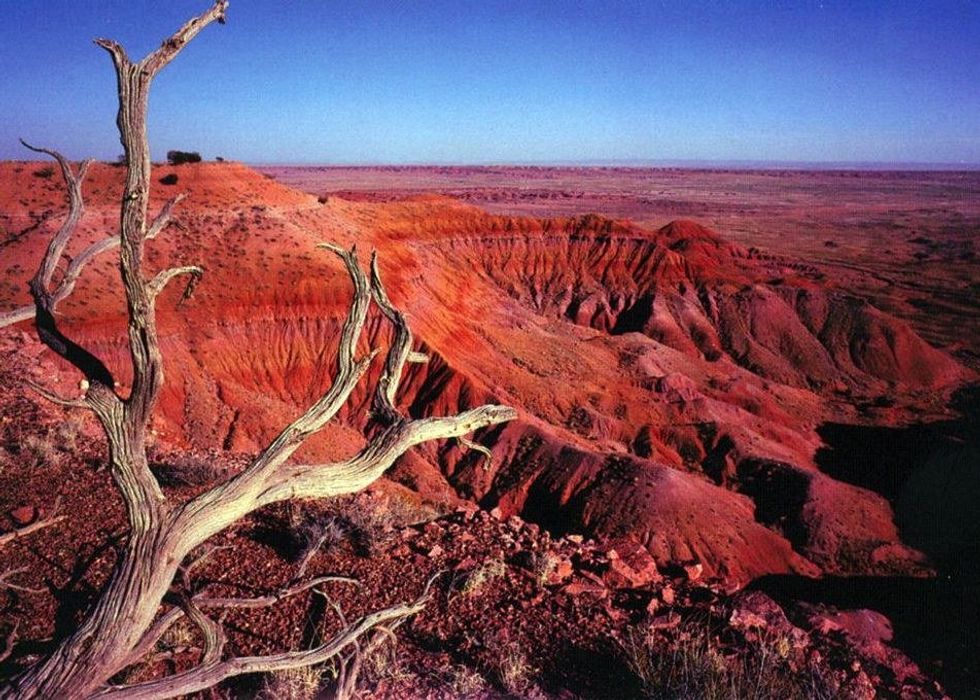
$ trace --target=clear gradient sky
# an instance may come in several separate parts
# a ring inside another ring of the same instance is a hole
[[[155,157],[175,148],[257,163],[465,163],[716,160],[915,162],[980,163],[980,2],[811,0],[232,0],[226,25],[209,27],[158,77],[151,98],[150,135]],[[109,56],[90,42],[101,35],[121,41],[132,56],[142,56],[186,19],[206,9],[210,0],[0,0],[0,158],[26,158],[17,137],[60,149],[72,157],[115,158],[121,151],[115,129],[115,84]]]

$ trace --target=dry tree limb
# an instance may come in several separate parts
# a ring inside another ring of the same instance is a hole
[[[344,628],[328,641],[312,649],[259,656],[233,657],[214,663],[201,665],[190,670],[157,680],[125,687],[107,687],[92,694],[92,698],[110,698],[114,700],[162,700],[207,689],[226,679],[244,674],[267,673],[326,663],[367,633],[379,626],[412,616],[422,611],[428,601],[429,595],[427,590],[423,595],[410,603],[395,605],[366,615]]]
[[[481,453],[483,456],[483,467],[485,471],[489,471],[491,467],[493,458],[493,454],[488,448],[465,437],[462,436],[456,439],[459,444],[467,449]]]
[[[62,397],[54,393],[37,383],[31,380],[25,380],[24,384],[40,395],[44,399],[55,404],[70,408],[89,408],[88,404],[82,399],[70,399]],[[87,380],[83,380],[83,385],[87,390]]]
[[[357,585],[361,584],[355,579],[339,576],[321,576],[279,590],[266,595],[248,598],[242,597],[216,597],[197,594],[190,599],[200,609],[260,609],[270,607],[284,600],[328,583],[336,582]],[[148,654],[168,630],[185,615],[185,610],[176,604],[156,620],[132,651],[132,664]]]
[[[335,692],[335,700],[349,700],[355,697],[357,685],[364,661],[371,657],[387,640],[395,644],[396,637],[394,633],[408,618],[400,618],[389,625],[376,627],[366,644],[362,646],[359,641],[352,644],[352,650],[339,656],[339,669]]]
[[[63,520],[65,516],[56,514],[60,506],[60,501],[55,501],[51,514],[32,523],[5,533],[0,534],[0,548],[14,541],[51,526]],[[14,583],[9,579],[28,570],[28,566],[20,566],[0,572],[0,590],[7,589],[22,593],[37,594],[45,593],[45,589],[26,586]],[[0,662],[4,661],[11,655],[16,644],[19,623],[16,623],[4,642],[4,647],[0,652]]]
[[[426,355],[412,351],[413,337],[404,315],[390,301],[381,281],[376,253],[371,257],[371,285],[372,295],[379,308],[394,328],[394,337],[375,391],[372,406],[372,417],[383,425],[391,425],[400,419],[401,415],[394,405],[405,363],[411,359],[416,362],[429,361]]]
[[[3,650],[0,650],[0,662],[2,662],[9,658],[12,653],[18,639],[17,635],[20,622],[14,624],[13,628],[4,641],[4,646]]]
[[[44,588],[34,588],[12,583],[8,579],[13,576],[28,571],[29,567],[23,566],[3,571],[0,575],[0,589],[7,589],[26,593],[39,594],[45,592]]]
[[[71,294],[86,265],[98,256],[121,245],[119,236],[110,236],[88,246],[73,258],[69,258],[69,264],[54,289],[49,292],[53,307]],[[84,208],[81,190],[81,182],[84,176],[84,172],[78,176],[70,175],[78,183],[73,186],[73,179],[66,179],[66,184],[74,195],[69,198],[69,212],[65,222],[54,239],[58,239],[64,232],[64,240],[59,250],[49,252],[46,257],[54,262],[55,270],[61,257],[68,257],[63,251],[81,218]],[[172,212],[174,207],[186,197],[180,194],[165,203],[147,230],[146,239],[153,239],[172,222]],[[36,312],[36,304],[28,304],[0,314],[0,329],[34,317]],[[62,155],[56,151],[47,149],[38,149],[24,143],[29,149],[48,154],[65,164],[61,171],[71,173],[70,167]],[[51,286],[51,278],[44,283],[47,288]]]
[[[192,284],[203,275],[203,269],[197,266],[181,266],[183,267],[170,268],[162,271],[155,276],[148,284],[150,300],[153,301],[171,280],[180,275],[190,275],[191,281],[187,284]]]
[[[58,155],[70,192],[70,212],[65,226],[48,249],[31,284],[37,333],[46,345],[77,368],[88,383],[84,397],[74,402],[41,389],[46,397],[67,406],[85,405],[98,417],[108,441],[110,473],[125,505],[129,533],[110,578],[85,620],[49,655],[0,687],[0,700],[47,698],[166,698],[198,692],[235,675],[297,668],[329,661],[381,626],[390,628],[424,608],[432,582],[416,600],[377,611],[346,625],[328,642],[309,650],[252,657],[226,657],[220,624],[203,614],[207,609],[263,607],[326,582],[325,578],[297,584],[276,595],[250,599],[210,598],[189,591],[193,560],[180,575],[182,563],[206,540],[264,505],[290,499],[327,497],[356,492],[376,481],[404,452],[425,441],[463,437],[481,428],[511,420],[517,415],[509,406],[485,405],[451,416],[415,419],[402,415],[394,405],[404,363],[423,359],[411,349],[412,337],[404,316],[389,302],[373,257],[370,281],[358,262],[356,250],[323,244],[341,260],[352,283],[353,297],[340,335],[335,378],[323,396],[278,434],[242,471],[184,503],[172,503],[149,468],[146,452],[148,429],[164,380],[163,360],[157,336],[154,299],[168,281],[181,274],[200,275],[197,267],[174,268],[150,277],[144,267],[144,242],[165,227],[176,199],[169,202],[153,220],[149,219],[150,159],[146,133],[146,115],[151,81],[199,31],[214,21],[224,23],[227,0],[216,0],[208,11],[190,20],[143,60],[133,63],[121,46],[107,39],[95,42],[111,55],[116,72],[119,104],[117,123],[124,149],[126,177],[119,222],[119,268],[126,299],[132,386],[128,397],[118,396],[111,372],[99,358],[63,335],[53,315],[62,290],[52,285],[53,272],[81,212],[80,184],[84,166],[76,176]],[[395,329],[394,338],[385,358],[384,380],[375,389],[380,428],[357,454],[331,464],[296,464],[289,461],[296,450],[337,415],[378,352],[355,356],[372,298]],[[107,686],[108,680],[150,651],[167,628],[183,615],[191,618],[205,638],[204,653],[199,666],[184,672],[132,686]],[[186,583],[177,605],[160,614],[161,607],[174,596],[175,578]]]

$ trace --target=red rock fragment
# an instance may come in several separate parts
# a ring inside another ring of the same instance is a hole
[[[683,569],[688,580],[693,582],[699,580],[703,574],[704,568],[702,564],[698,562],[690,564],[684,564]]]
[[[36,506],[28,505],[24,505],[10,511],[9,516],[11,520],[16,526],[21,527],[29,525],[37,521],[40,516],[40,511]]]

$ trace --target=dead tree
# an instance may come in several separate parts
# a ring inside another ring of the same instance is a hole
[[[148,217],[151,164],[146,132],[147,99],[152,80],[194,36],[214,21],[223,23],[228,0],[217,0],[207,12],[189,21],[144,59],[134,63],[118,43],[101,39],[95,42],[112,56],[118,80],[118,125],[125,154],[126,179],[120,214],[119,265],[127,305],[129,346],[133,377],[129,396],[120,395],[108,365],[60,331],[55,314],[57,303],[66,296],[65,282],[53,283],[55,270],[81,213],[81,183],[87,164],[75,174],[62,156],[47,150],[60,164],[69,190],[70,213],[30,283],[37,332],[42,342],[85,375],[83,398],[62,398],[38,386],[44,397],[64,406],[92,410],[108,438],[109,471],[125,503],[129,532],[110,579],[85,621],[48,656],[0,688],[1,699],[167,698],[198,691],[240,674],[277,671],[321,663],[342,653],[368,634],[417,613],[425,605],[427,591],[414,601],[377,611],[348,624],[332,638],[314,649],[253,657],[228,656],[222,627],[207,614],[212,609],[259,606],[323,583],[318,579],[261,599],[222,599],[184,595],[177,606],[162,605],[182,564],[195,547],[260,507],[290,499],[329,497],[359,491],[375,481],[407,450],[429,440],[464,436],[480,428],[515,418],[513,408],[487,404],[454,416],[413,419],[399,412],[393,403],[405,361],[418,361],[404,317],[392,306],[382,286],[375,258],[370,279],[361,267],[355,250],[323,244],[342,261],[353,285],[353,298],[340,334],[336,374],[327,392],[265,447],[244,470],[184,503],[170,500],[148,467],[146,449],[148,425],[164,380],[164,366],[158,341],[154,304],[166,284],[180,275],[201,275],[198,267],[175,267],[150,276],[144,267],[144,241],[167,225],[174,202],[169,203],[152,219]],[[383,408],[377,429],[361,450],[345,460],[326,464],[299,464],[289,461],[294,452],[337,414],[378,352],[355,356],[372,298],[395,328],[382,378],[375,390],[375,405]],[[185,616],[196,625],[204,644],[198,666],[167,677],[125,687],[109,685],[110,678],[145,656],[175,620]]]

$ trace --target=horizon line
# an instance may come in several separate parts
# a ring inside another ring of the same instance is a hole
[[[244,164],[255,167],[336,168],[435,168],[443,167],[478,168],[511,167],[536,168],[570,167],[591,168],[629,168],[642,169],[671,168],[692,169],[779,170],[918,171],[980,171],[980,162],[960,161],[831,161],[728,159],[594,159],[574,160],[558,159],[553,160],[503,161],[402,161],[398,162],[384,161],[239,161]]]

